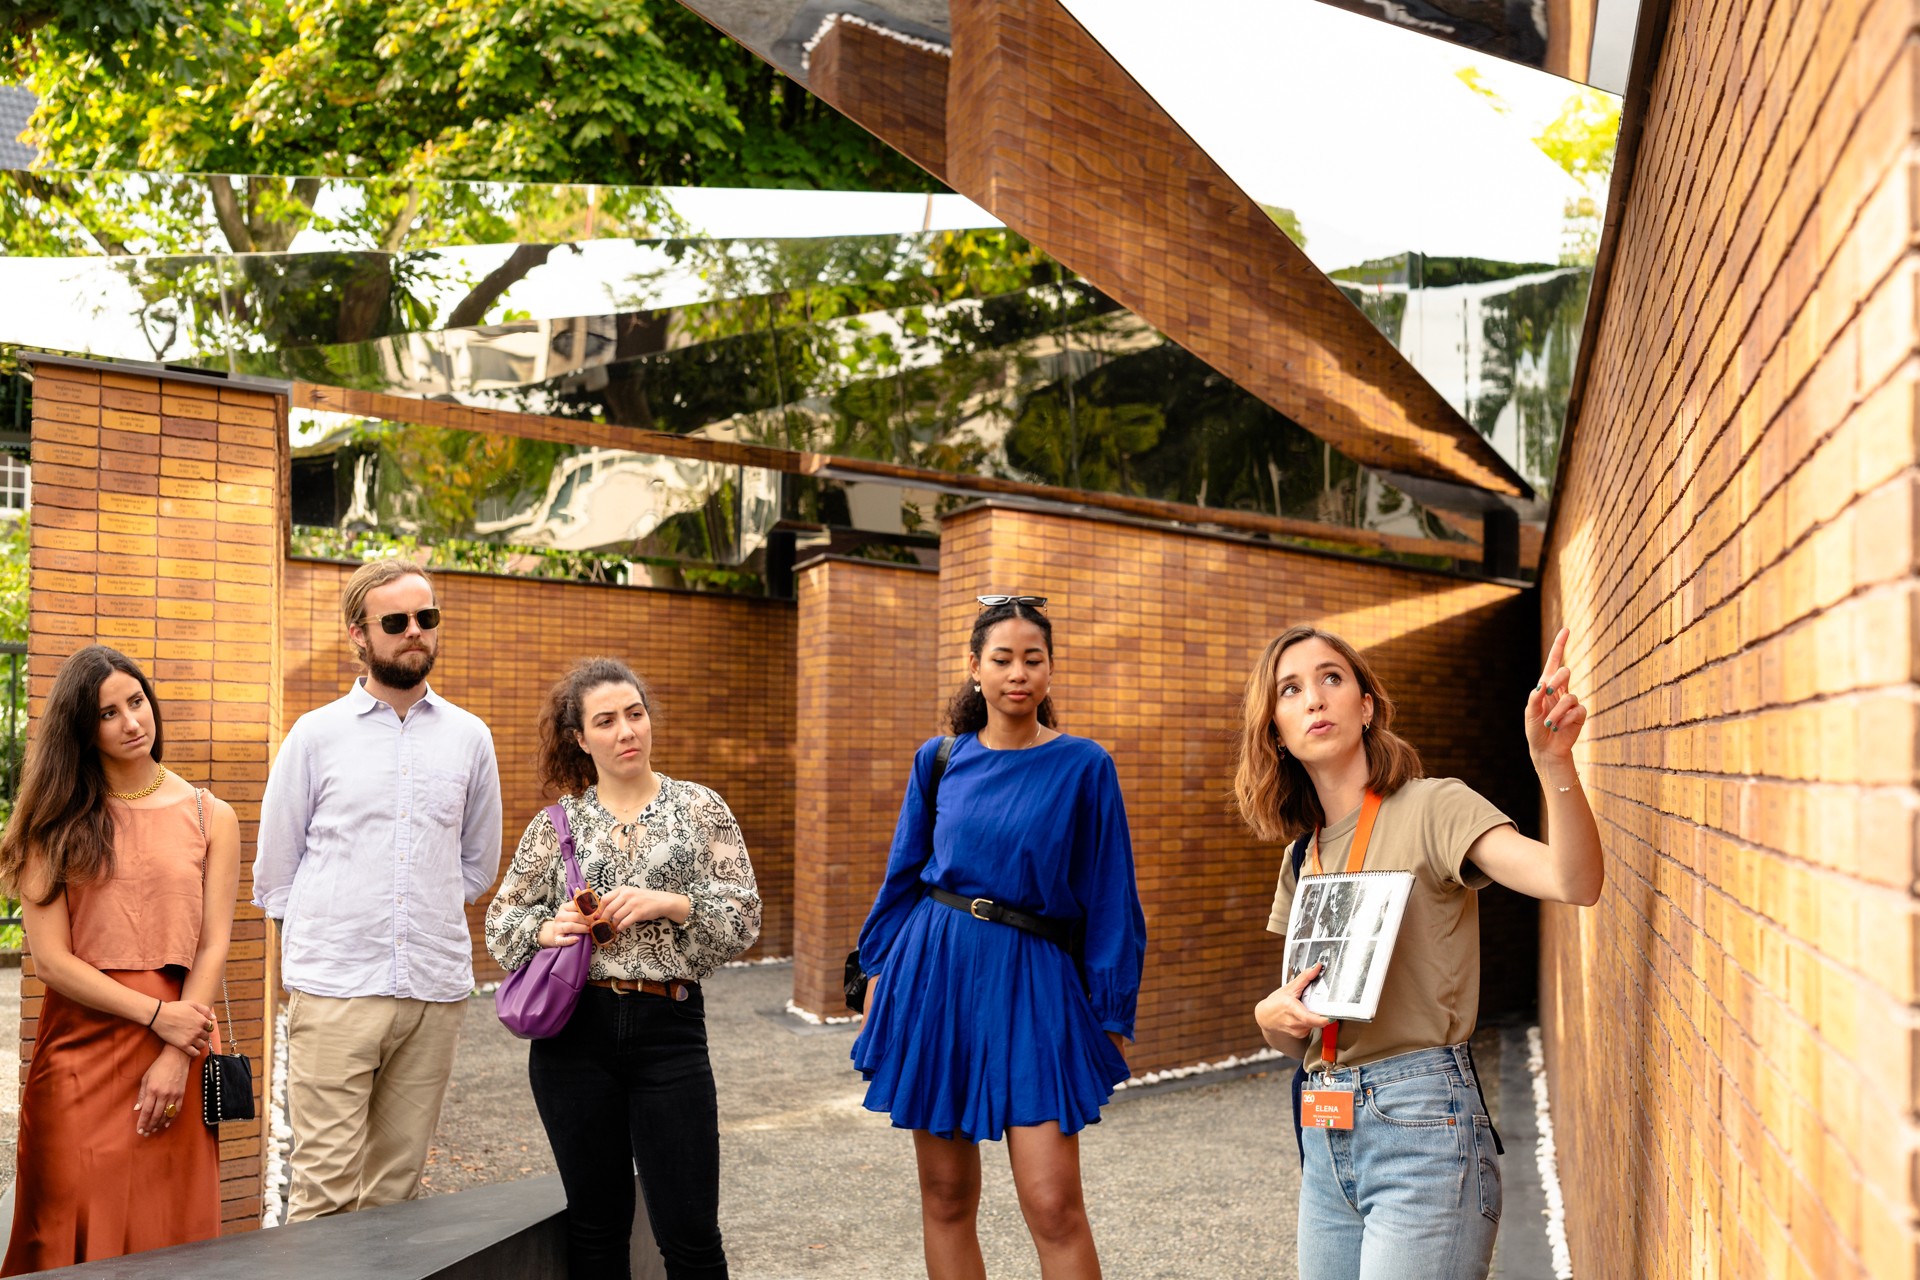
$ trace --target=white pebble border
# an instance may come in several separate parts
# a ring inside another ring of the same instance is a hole
[[[1538,1026],[1527,1029],[1528,1054],[1527,1058],[1536,1110],[1537,1133],[1536,1157],[1545,1203],[1546,1230],[1556,1280],[1572,1280],[1573,1273],[1565,1226],[1565,1204],[1557,1173],[1557,1155],[1544,1066],[1543,1040]]]
[[[845,1025],[862,1021],[863,1015],[850,1013],[843,1016],[830,1015],[824,1016],[816,1014],[797,1005],[792,999],[786,1001],[785,1010],[789,1015],[794,1016],[811,1025]]]
[[[745,968],[792,963],[792,956],[770,956],[747,960],[731,960],[723,963],[722,968]]]
[[[274,1052],[269,1078],[269,1109],[266,1144],[263,1156],[264,1180],[262,1229],[283,1225],[286,1209],[288,1152],[292,1134],[286,1111],[288,1065],[288,1016],[284,1007],[276,1014]]]
[[[924,51],[951,58],[952,52],[950,47],[914,37],[848,13],[828,13],[814,35],[802,45],[802,71],[810,70],[811,53],[834,25],[842,22],[869,29],[885,37]]]
[[[1244,1056],[1232,1055],[1218,1061],[1148,1073],[1130,1078],[1116,1085],[1115,1092],[1134,1087],[1140,1087],[1282,1059],[1286,1056],[1269,1047]]]

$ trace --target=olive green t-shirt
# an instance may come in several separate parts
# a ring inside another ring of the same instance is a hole
[[[1340,1023],[1337,1060],[1342,1065],[1364,1064],[1414,1050],[1458,1043],[1469,1039],[1476,1023],[1480,974],[1477,891],[1491,880],[1464,860],[1479,835],[1512,821],[1460,780],[1427,778],[1410,781],[1382,802],[1367,849],[1365,871],[1412,871],[1415,878],[1374,1021]],[[1358,818],[1357,809],[1323,831],[1320,869],[1326,873],[1344,872]],[[1284,937],[1297,884],[1288,844],[1267,929]],[[1319,1061],[1321,1032],[1314,1032],[1305,1058],[1309,1065]],[[1310,848],[1301,869],[1311,875],[1313,864]]]

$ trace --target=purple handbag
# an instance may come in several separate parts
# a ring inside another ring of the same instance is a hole
[[[503,1024],[515,1035],[527,1039],[551,1038],[567,1025],[590,973],[592,939],[582,934],[572,946],[540,947],[525,965],[508,975],[496,990],[496,1011]],[[554,804],[546,810],[560,841],[560,847],[565,863],[569,899],[585,886],[575,856],[570,828],[562,805]]]

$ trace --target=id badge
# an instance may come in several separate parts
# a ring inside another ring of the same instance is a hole
[[[1354,1091],[1350,1089],[1323,1088],[1301,1091],[1302,1122],[1305,1127],[1351,1130],[1354,1125]]]

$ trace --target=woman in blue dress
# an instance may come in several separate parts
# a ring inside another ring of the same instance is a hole
[[[948,709],[954,740],[937,786],[933,779],[942,739],[929,740],[916,754],[883,884],[859,938],[859,964],[873,979],[852,1060],[869,1082],[864,1105],[914,1133],[928,1274],[938,1280],[985,1277],[975,1224],[982,1177],[977,1141],[1006,1139],[1019,1201],[1047,1280],[1100,1275],[1081,1185],[1077,1136],[1129,1073],[1120,1044],[1131,1037],[1145,948],[1145,924],[1134,879],[1129,832],[1113,762],[1100,744],[1057,731],[1050,699],[1051,629],[1041,597],[985,596],[970,637],[969,678]]]

